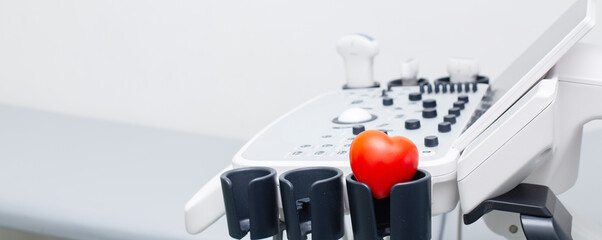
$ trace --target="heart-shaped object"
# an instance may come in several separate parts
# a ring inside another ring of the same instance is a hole
[[[414,176],[417,170],[418,164],[418,151],[416,146],[410,139],[400,136],[390,137],[381,131],[373,130],[368,130],[359,134],[353,141],[350,148],[350,163],[353,174],[358,181],[367,184],[371,189],[374,198],[381,199],[389,196],[391,189],[395,184],[411,180]]]

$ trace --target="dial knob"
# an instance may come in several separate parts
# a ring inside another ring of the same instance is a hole
[[[435,118],[437,115],[436,109],[434,108],[427,108],[422,111],[422,116],[425,118]]]
[[[438,131],[442,133],[449,132],[451,131],[451,123],[447,122],[442,122],[438,124]]]
[[[363,125],[356,125],[352,127],[352,131],[353,135],[357,135],[364,131],[365,131],[365,126]]]
[[[432,108],[436,107],[436,100],[434,99],[426,99],[421,103],[423,103],[423,107],[426,108]]]
[[[405,128],[409,130],[412,130],[420,128],[420,121],[417,119],[409,119],[405,121]]]
[[[424,145],[427,147],[434,147],[438,146],[438,137],[436,136],[426,136],[424,139]]]
[[[456,122],[456,115],[450,114],[445,116],[444,117],[444,122],[448,122],[452,124],[455,124]]]
[[[419,92],[413,92],[415,93],[410,93],[409,96],[409,100],[412,101],[418,101],[422,99],[422,94]]]
[[[382,104],[385,106],[389,106],[393,105],[393,99],[388,97],[384,98],[383,97]]]

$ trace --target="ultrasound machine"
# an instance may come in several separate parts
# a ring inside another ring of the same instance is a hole
[[[200,233],[223,215],[227,215],[230,237],[241,238],[250,232],[252,239],[267,238],[282,239],[283,229],[289,239],[363,239],[402,238],[395,234],[397,225],[393,224],[394,199],[390,199],[385,210],[377,206],[379,201],[367,199],[370,210],[364,220],[354,216],[354,205],[358,202],[349,185],[351,171],[349,163],[349,148],[355,137],[364,130],[380,130],[391,136],[405,136],[415,143],[419,152],[419,169],[429,176],[429,185],[426,189],[430,203],[423,207],[434,217],[455,210],[459,202],[464,224],[470,224],[481,218],[498,224],[488,224],[491,231],[510,239],[577,239],[588,234],[575,232],[571,213],[555,196],[572,188],[577,178],[583,124],[602,117],[602,66],[602,49],[591,46],[575,44],[594,26],[594,8],[591,0],[578,0],[496,79],[480,75],[478,63],[468,59],[450,59],[447,68],[449,76],[436,79],[421,79],[417,60],[402,62],[402,77],[382,86],[373,80],[372,61],[378,52],[378,42],[365,34],[354,34],[344,37],[338,42],[337,49],[344,61],[347,81],[342,89],[323,94],[293,109],[267,126],[244,145],[232,159],[232,164],[204,185],[185,205],[186,230],[192,234]],[[340,224],[339,218],[330,219],[329,211],[351,213],[353,224]],[[323,187],[333,194],[324,201],[310,191]],[[382,228],[377,215],[381,211],[390,211],[391,220]],[[341,207],[325,208],[319,203],[337,200]],[[363,225],[374,225],[375,232],[363,236]],[[309,176],[297,176],[300,169],[314,172]],[[418,234],[415,239],[429,239],[431,234]],[[318,225],[325,220],[334,231]],[[258,212],[264,208],[270,209],[267,216]],[[430,223],[426,223],[426,232],[431,230]],[[281,186],[290,179],[291,186]]]

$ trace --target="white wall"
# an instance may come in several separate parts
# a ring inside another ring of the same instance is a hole
[[[36,0],[22,1],[0,0],[0,103],[19,105],[66,113],[243,139],[250,137],[268,123],[291,108],[320,93],[341,88],[344,77],[342,62],[335,50],[335,42],[344,34],[358,32],[370,34],[381,43],[381,53],[375,61],[375,75],[382,83],[397,77],[399,61],[412,57],[420,59],[422,72],[431,78],[444,75],[447,56],[473,57],[480,60],[482,73],[495,77],[570,5],[572,1],[484,1],[474,0],[390,1],[384,2],[349,0],[326,1],[310,0],[293,2],[272,0],[238,1],[139,1],[73,0],[56,1]],[[602,30],[595,29],[585,41],[602,43]]]

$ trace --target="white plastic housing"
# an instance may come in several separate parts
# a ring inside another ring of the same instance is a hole
[[[582,129],[584,124],[595,119],[602,119],[602,108],[597,106],[602,100],[602,69],[599,65],[602,61],[602,48],[590,45],[578,45],[560,60],[551,74],[555,79],[542,80],[503,115],[469,145],[460,158],[458,165],[458,185],[463,213],[468,213],[484,200],[503,194],[522,182],[544,185],[548,186],[557,195],[569,189],[576,181],[580,155]]]

